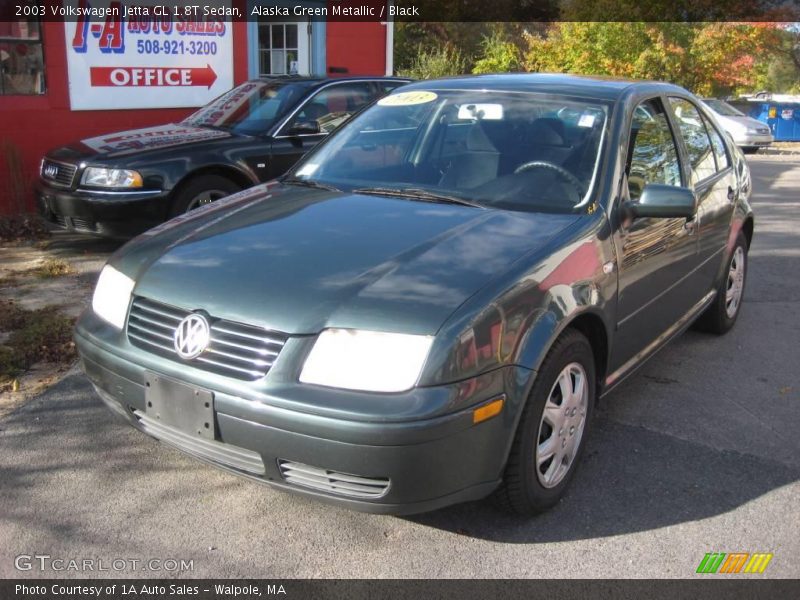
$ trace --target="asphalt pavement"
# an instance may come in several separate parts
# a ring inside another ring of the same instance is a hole
[[[500,513],[487,502],[476,502],[408,518],[361,514],[281,493],[209,467],[119,423],[95,395],[86,379],[77,371],[0,421],[0,577],[107,576],[140,577],[416,577],[420,578],[531,577],[564,578],[625,577],[692,577],[705,552],[771,552],[774,557],[761,577],[800,577],[800,282],[800,157],[758,156],[752,159],[756,224],[744,304],[736,328],[723,338],[689,331],[655,357],[600,405],[581,468],[567,497],[553,510],[536,518],[522,519]],[[15,557],[38,555],[59,559],[92,560],[109,571],[39,570],[36,560],[27,572],[15,569]],[[192,570],[173,570],[170,560],[191,561]],[[161,570],[141,570],[144,560],[160,559]]]

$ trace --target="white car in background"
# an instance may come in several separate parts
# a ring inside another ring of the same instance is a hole
[[[736,144],[746,153],[757,152],[759,148],[769,147],[774,140],[768,125],[746,115],[723,100],[715,99],[703,99],[704,104],[713,112],[719,123],[731,136]]]

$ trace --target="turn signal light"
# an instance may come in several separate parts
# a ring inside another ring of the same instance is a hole
[[[497,415],[501,412],[504,405],[505,397],[500,397],[473,410],[473,424],[477,424],[487,420]]]

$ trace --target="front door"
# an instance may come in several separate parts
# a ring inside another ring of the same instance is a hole
[[[610,359],[611,382],[626,370],[628,363],[649,346],[693,307],[699,301],[696,269],[698,247],[695,221],[682,218],[638,218],[629,223],[618,222],[615,238],[618,259],[619,285],[616,338]],[[641,103],[635,110],[631,125],[624,181],[620,196],[621,201],[636,202],[648,183],[678,186],[685,186],[689,178],[682,170],[678,145],[663,103],[659,97]]]
[[[272,167],[271,177],[276,177],[287,171],[306,153],[344,122],[354,113],[383,94],[384,90],[377,86],[375,82],[364,80],[329,84],[304,102],[300,108],[282,125],[273,142],[271,163]],[[319,133],[308,133],[295,126],[313,124],[319,129]]]

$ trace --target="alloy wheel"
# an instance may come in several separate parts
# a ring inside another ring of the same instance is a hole
[[[727,280],[726,295],[725,299],[727,316],[731,319],[736,315],[740,304],[743,292],[745,272],[745,255],[744,250],[741,246],[737,246],[732,257]]]
[[[216,189],[214,190],[205,190],[194,197],[189,203],[187,207],[186,212],[190,211],[213,202],[230,194],[228,192]]]
[[[589,391],[586,372],[581,364],[574,362],[567,365],[558,376],[546,400],[539,428],[535,452],[535,466],[539,482],[546,488],[553,488],[561,482],[570,470],[579,449],[586,422]]]

